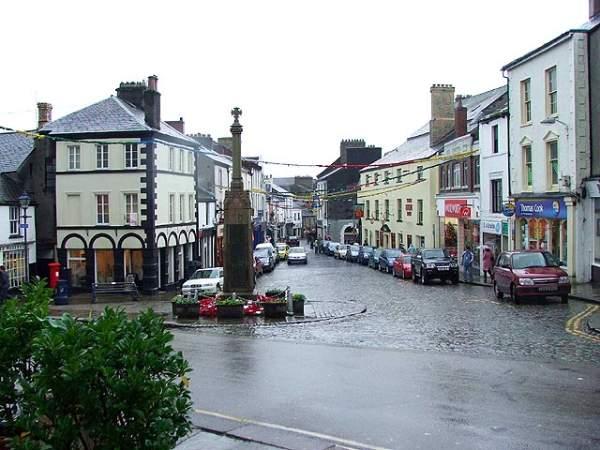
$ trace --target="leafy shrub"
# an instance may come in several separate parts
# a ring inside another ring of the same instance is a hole
[[[177,304],[197,304],[198,302],[193,296],[189,296],[177,295],[172,298],[171,302]]]
[[[46,325],[48,306],[53,291],[47,288],[45,282],[43,281],[34,284],[27,284],[22,286],[23,299],[11,299],[0,306],[0,420],[7,428],[7,433],[14,433],[17,409],[21,401],[22,394],[21,385],[23,381],[30,380],[37,366],[32,359],[32,348],[34,339]]]
[[[186,375],[191,370],[181,353],[175,353],[170,344],[173,337],[164,327],[162,319],[149,310],[129,321],[124,311],[107,308],[97,320],[86,322],[80,322],[68,315],[50,321],[34,341],[32,356],[38,366],[30,381],[24,381],[23,388],[22,414],[18,423],[30,433],[23,439],[15,439],[15,448],[81,448],[108,449],[126,448],[147,449],[168,449],[174,446],[178,438],[185,436],[191,428],[187,415],[191,407]]]
[[[241,305],[245,304],[245,301],[239,298],[230,297],[226,297],[226,298],[221,297],[216,301],[216,305],[219,306],[234,306]]]
[[[292,296],[292,300],[295,301],[304,301],[306,300],[306,296],[304,294],[298,293],[294,293]]]

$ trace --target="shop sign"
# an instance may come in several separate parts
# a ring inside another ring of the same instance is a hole
[[[467,206],[462,206],[460,210],[460,217],[463,218],[471,218],[472,211],[471,207]]]
[[[508,236],[509,233],[508,222],[503,222],[502,225],[502,235],[507,236]]]
[[[444,216],[447,217],[459,218],[464,217],[463,213],[467,212],[467,211],[463,211],[463,207],[467,207],[465,208],[468,209],[468,215],[469,218],[472,210],[467,206],[467,202],[465,198],[461,200],[444,200]]]
[[[515,213],[515,205],[511,202],[509,202],[503,205],[503,215],[507,217],[512,217]]]
[[[562,199],[547,199],[545,200],[518,200],[516,203],[516,213],[517,217],[545,218],[552,219],[567,219],[566,205]]]
[[[481,221],[481,231],[484,233],[500,235],[502,231],[503,226],[502,222],[498,221],[494,221],[485,220]]]

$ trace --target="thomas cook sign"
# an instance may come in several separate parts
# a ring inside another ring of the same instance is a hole
[[[562,199],[545,199],[541,200],[520,200],[516,202],[516,217],[557,219],[562,220],[567,219],[566,205]]]

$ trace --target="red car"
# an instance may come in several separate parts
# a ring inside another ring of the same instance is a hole
[[[517,251],[501,253],[494,268],[494,291],[497,298],[502,299],[505,294],[510,295],[517,304],[520,299],[527,297],[543,297],[556,296],[560,297],[562,303],[567,303],[571,288],[570,280],[566,272],[559,267],[559,262],[550,252],[540,251]]]
[[[399,277],[403,279],[408,279],[412,278],[412,269],[411,265],[412,255],[406,254],[395,259],[393,266],[392,273],[394,277]]]

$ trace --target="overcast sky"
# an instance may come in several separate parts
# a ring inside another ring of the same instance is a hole
[[[382,1],[323,0],[157,1],[104,0],[100,2],[49,0],[41,1],[9,1],[2,4],[0,94],[0,124],[16,128],[32,128],[36,122],[35,102],[42,101],[53,103],[55,119],[113,94],[120,81],[143,80],[152,73],[159,76],[163,120],[185,119],[187,133],[197,132],[210,133],[214,137],[229,136],[230,110],[235,105],[243,108],[243,155],[259,155],[265,160],[308,163],[330,163],[337,157],[341,138],[361,138],[388,151],[403,142],[408,134],[430,119],[429,88],[432,83],[452,83],[458,94],[475,94],[504,84],[499,67],[568,29],[588,21],[587,0],[456,0]],[[288,169],[269,165],[266,170],[276,175],[315,174],[319,169]]]

